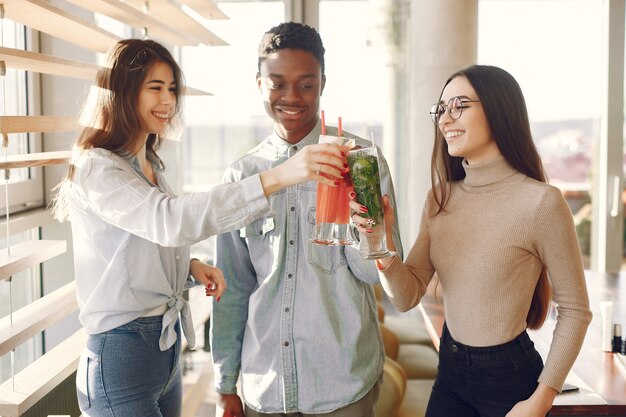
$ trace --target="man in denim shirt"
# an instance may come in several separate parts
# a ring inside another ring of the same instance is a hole
[[[214,303],[211,336],[218,404],[224,411],[224,416],[242,417],[244,412],[236,385],[241,371],[245,416],[312,415],[373,417],[383,368],[384,352],[377,321],[377,307],[371,284],[380,282],[374,262],[364,260],[356,248],[314,245],[310,240],[314,233],[317,183],[310,181],[275,194],[270,199],[270,212],[261,219],[238,231],[218,236],[216,246],[217,266],[223,270],[229,288],[219,303]],[[259,69],[257,81],[267,113],[274,121],[274,133],[231,166],[225,175],[225,182],[237,181],[281,163],[301,150],[304,145],[317,143],[322,128],[318,115],[320,99],[324,86],[324,48],[318,33],[310,27],[296,23],[285,23],[271,29],[264,35],[259,48]],[[381,157],[380,168],[382,191],[390,196],[395,207],[393,187],[386,161]],[[368,146],[370,142],[356,137],[356,145]],[[399,234],[396,227],[394,240],[401,253]],[[337,130],[329,127],[327,134],[336,136]]]

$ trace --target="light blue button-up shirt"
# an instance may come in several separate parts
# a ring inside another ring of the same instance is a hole
[[[143,174],[136,157],[123,158],[102,148],[73,152],[72,163],[75,167],[73,178],[65,192],[67,197],[72,228],[77,296],[80,311],[79,318],[88,334],[101,333],[132,321],[159,307],[164,308],[163,327],[159,348],[164,350],[172,346],[176,339],[174,326],[180,314],[182,327],[190,346],[194,345],[194,334],[188,305],[182,295],[189,277],[190,245],[212,235],[240,228],[261,216],[269,207],[258,174],[239,183],[219,185],[209,192],[195,193],[177,197],[166,183],[162,170],[153,162],[158,187],[151,183]]]
[[[377,322],[376,302],[371,285],[379,281],[374,262],[363,259],[356,248],[321,246],[309,242],[314,233],[317,183],[311,181],[284,189],[270,198],[270,211],[261,219],[238,231],[217,236],[216,263],[224,272],[228,287],[220,302],[214,304],[211,334],[211,343],[217,391],[223,393],[235,393],[240,370],[244,401],[253,409],[266,413],[326,413],[345,406],[358,400],[370,390],[381,375],[384,359],[383,345]],[[320,123],[295,146],[274,134],[233,165],[225,175],[226,181],[238,181],[282,163],[306,145],[319,142]],[[394,198],[393,188],[386,161],[382,158],[380,167],[382,191]],[[396,229],[394,239],[401,253],[399,234]],[[357,145],[370,146],[370,142],[357,138]],[[336,130],[329,128],[328,135],[336,134]]]

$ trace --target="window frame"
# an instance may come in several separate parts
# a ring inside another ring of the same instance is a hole
[[[43,173],[43,167],[19,168],[28,170],[28,179],[8,184],[9,218],[12,214],[44,206],[45,196]],[[25,101],[18,115],[41,115],[40,89],[39,74],[18,70],[7,70],[10,71],[19,71],[18,80],[23,79],[24,83],[22,92]],[[17,22],[13,22],[22,32],[22,45],[8,45],[12,47],[32,51],[38,51],[38,39],[33,30]],[[25,133],[26,139],[22,137],[17,138],[15,134],[7,134],[8,142],[27,140],[26,147],[29,153],[42,152],[42,133]],[[4,200],[7,190],[6,182],[0,180],[0,200]],[[6,217],[6,202],[0,205],[0,216]],[[6,171],[2,176],[6,175]]]

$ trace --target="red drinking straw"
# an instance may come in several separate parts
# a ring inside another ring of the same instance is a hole
[[[342,118],[340,117],[338,117],[338,132],[337,136],[340,137],[342,134]]]
[[[321,133],[322,135],[326,135],[325,117],[324,112],[322,109],[321,114]]]

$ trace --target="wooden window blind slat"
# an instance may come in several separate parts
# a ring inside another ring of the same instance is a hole
[[[220,38],[184,11],[178,3],[172,0],[151,0],[149,4],[149,9],[148,14],[158,20],[166,21],[178,30],[185,32],[205,45],[220,46],[228,45],[224,40]],[[144,0],[127,0],[127,3],[140,10],[144,7]]]
[[[98,69],[97,65],[53,56],[44,54],[4,47],[0,47],[0,60],[5,61],[7,67],[15,69],[55,75],[85,79],[94,79]]]
[[[10,68],[47,74],[93,80],[95,77],[99,68],[97,65],[57,57],[45,54],[3,47],[0,47],[0,60],[5,61],[7,67]],[[43,117],[60,117],[58,116],[0,116],[0,133],[19,133],[16,131],[10,131],[10,125],[5,125],[5,119],[8,124],[10,119],[20,117],[26,118],[41,117],[44,121]],[[76,130],[76,120],[71,120],[71,116],[60,116],[67,119],[58,119],[54,123],[60,126],[69,126],[69,128],[60,128],[54,130]],[[189,86],[185,86],[183,94],[195,96],[210,96],[214,94]],[[29,128],[25,128],[19,132],[32,132],[53,131],[51,130],[28,130]],[[20,125],[26,125],[27,123],[20,123]]]
[[[207,19],[230,19],[213,1],[209,0],[183,0],[182,3],[187,6],[191,8],[196,12],[202,16]]]
[[[5,11],[5,17],[40,31],[65,40],[92,51],[105,52],[121,38],[89,22],[71,14],[42,0],[2,0]]]
[[[13,324],[11,325],[9,315],[0,320],[0,357],[13,349],[59,321],[67,317],[78,309],[75,292],[75,282],[73,281],[64,286],[14,312],[13,317]]]
[[[23,414],[64,380],[76,371],[79,358],[87,340],[87,334],[81,329],[21,371],[15,375],[15,391],[10,378],[0,386],[0,415],[7,417],[18,417]]]
[[[77,130],[79,126],[75,116],[0,116],[0,133],[6,134],[15,133],[42,132],[71,131]]]
[[[25,232],[37,227],[44,226],[55,221],[50,213],[51,212],[44,208],[40,208],[38,209],[30,210],[26,212],[18,213],[11,215],[9,221],[10,233],[15,234]],[[0,227],[0,239],[6,239],[6,227]]]
[[[66,241],[62,240],[32,240],[11,245],[9,257],[7,248],[0,250],[0,280],[5,280],[17,273],[25,270],[47,260],[66,252],[67,248]]]
[[[49,152],[26,154],[8,156],[7,159],[0,157],[0,169],[5,169],[42,166],[68,163],[67,162],[71,156],[71,151],[59,151],[55,152]]]
[[[123,2],[118,0],[67,0],[81,7],[96,13],[102,14],[119,21],[131,27],[138,29],[148,28],[148,36],[156,38],[174,45],[189,46],[193,46],[199,43],[192,37],[186,36],[185,32],[178,32],[162,23],[162,22]]]

